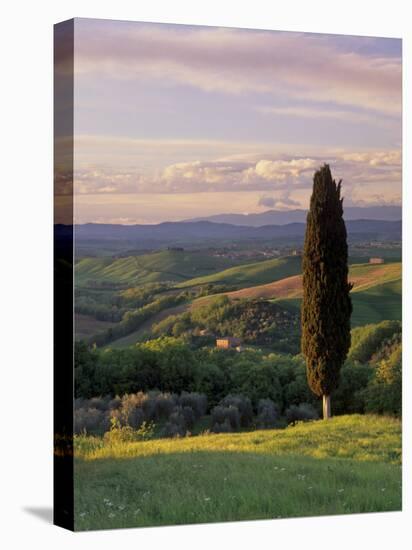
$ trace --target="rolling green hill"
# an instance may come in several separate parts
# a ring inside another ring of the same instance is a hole
[[[168,250],[149,254],[117,259],[100,258],[84,259],[79,261],[76,266],[76,281],[78,286],[86,286],[92,282],[99,282],[139,286],[151,282],[172,281],[178,288],[185,289],[210,284],[225,284],[238,290],[223,293],[233,300],[240,299],[257,300],[261,298],[275,301],[293,309],[300,308],[301,286],[301,257],[292,256],[227,267],[235,260],[210,255],[198,252]],[[352,295],[353,308],[352,327],[379,322],[383,320],[401,320],[402,313],[401,300],[401,288],[402,266],[400,262],[392,262],[379,265],[363,264],[350,264],[350,279],[354,284]],[[196,298],[189,306],[192,310],[205,305],[214,300],[217,294]],[[120,342],[121,346],[135,342],[141,336],[142,330],[135,334],[130,334],[125,340]],[[148,321],[145,326],[145,330],[150,330],[153,321]],[[191,277],[195,273],[201,273],[201,277]],[[160,320],[156,317],[153,322]]]
[[[352,293],[352,299],[354,306],[354,312],[352,318],[353,326],[378,322],[385,319],[401,320],[401,287],[402,265],[399,261],[380,265],[362,264],[350,265],[349,279],[355,284]],[[299,307],[302,289],[300,271],[300,259],[292,257],[279,260],[272,260],[226,270],[213,276],[215,280],[224,276],[225,281],[229,282],[229,275],[233,274],[232,282],[238,277],[240,290],[225,293],[229,298],[234,299],[244,298],[249,299],[263,299],[276,300],[292,307]],[[213,295],[196,299],[192,307],[204,305],[213,299]],[[270,282],[255,285],[246,283],[253,280],[253,276],[264,280],[271,275]],[[298,270],[291,276],[284,273],[294,269]],[[182,283],[186,286],[191,285],[196,279]],[[242,273],[246,282],[240,285]],[[199,280],[212,279],[208,277]],[[250,273],[249,279],[246,273]]]
[[[360,326],[372,323],[378,323],[384,320],[402,320],[402,282],[400,277],[397,279],[383,283],[369,284],[366,288],[354,289],[351,294],[353,308],[353,312],[351,318],[351,323],[353,327]],[[300,298],[283,298],[275,301],[295,310],[300,308]]]
[[[183,281],[194,277],[212,274],[232,266],[235,262],[231,259],[213,256],[204,253],[168,250],[148,254],[115,259],[109,258],[86,258],[79,261],[76,265],[76,285],[86,285],[91,281],[127,284],[129,286],[154,282],[169,281]]]
[[[279,280],[300,273],[301,269],[301,258],[297,256],[291,256],[276,259],[272,259],[233,267],[220,272],[206,276],[194,278],[178,284],[178,288],[184,288],[215,283],[216,284],[228,284],[241,288],[263,284]]]
[[[383,320],[402,320],[402,283],[401,278],[381,284],[370,286],[366,289],[353,292],[352,297],[353,308],[352,321],[352,326],[360,326],[369,323],[377,323]]]

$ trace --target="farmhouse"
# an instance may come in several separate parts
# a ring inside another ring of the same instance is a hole
[[[378,257],[372,257],[370,258],[369,259],[369,264],[383,264],[384,262],[384,258]]]
[[[222,349],[230,349],[240,347],[242,341],[238,338],[229,336],[229,337],[216,338],[216,347]]]

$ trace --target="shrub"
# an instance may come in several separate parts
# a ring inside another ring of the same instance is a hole
[[[246,427],[250,426],[253,420],[253,410],[250,399],[241,395],[232,395],[230,394],[221,401],[220,405],[226,408],[233,407],[238,410],[240,418],[240,424],[242,427]]]
[[[135,394],[125,394],[120,400],[120,405],[116,408],[112,409],[110,414],[112,418],[117,419],[122,426],[129,426],[134,429],[136,429],[140,427],[145,419],[144,412],[142,406],[147,397],[142,391]]]
[[[134,430],[131,426],[127,425],[122,426],[117,419],[112,417],[110,430],[104,434],[104,439],[105,443],[112,445],[123,442],[127,442],[140,441],[149,439],[153,436],[155,425],[152,423],[143,422],[138,430]]]
[[[164,427],[162,434],[165,437],[178,437],[183,436],[188,433],[188,429],[192,428],[194,423],[194,415],[193,411],[191,407],[181,407],[179,406],[174,409]]]
[[[176,406],[178,402],[178,398],[175,394],[167,393],[159,393],[156,398],[156,418],[165,418],[169,417]]]
[[[186,432],[183,427],[179,424],[172,422],[166,422],[163,429],[161,433],[163,437],[173,438],[174,437],[180,437],[185,436]]]
[[[313,406],[307,403],[303,403],[297,406],[295,405],[290,406],[285,412],[288,424],[294,424],[298,421],[304,421],[311,420],[319,418],[319,416],[317,412]]]
[[[196,418],[197,419],[206,414],[207,408],[207,399],[206,395],[194,392],[190,393],[183,391],[179,399],[179,404],[183,407],[191,407]]]
[[[128,426],[133,429],[137,429],[143,424],[144,420],[144,414],[141,408],[131,407],[126,406],[111,410],[110,415],[111,419],[115,419],[119,424],[121,426]]]
[[[110,400],[108,407],[111,410],[119,408],[121,405],[121,398],[117,396],[116,397]]]
[[[74,406],[75,410],[81,409],[83,408],[87,408],[87,406],[88,400],[80,397],[81,398],[75,398],[74,402]]]
[[[338,387],[334,392],[332,398],[332,413],[336,415],[343,414],[350,414],[359,413],[361,414],[365,412],[365,390],[370,380],[373,375],[374,369],[371,365],[348,362],[346,362],[341,370],[340,382]]]
[[[258,404],[257,411],[258,413],[256,421],[257,428],[272,428],[276,426],[279,420],[279,409],[277,405],[270,399],[261,399]]]
[[[157,391],[152,391],[145,394],[143,394],[142,403],[142,407],[146,418],[150,420],[159,420],[163,418],[168,418],[177,404],[178,400],[176,394],[165,393],[161,393]]]
[[[94,408],[80,408],[74,410],[74,430],[77,435],[84,432],[91,433],[101,433],[105,431],[109,428],[109,418],[107,412]]]
[[[135,437],[139,440],[148,440],[153,438],[155,429],[155,425],[153,422],[149,422],[143,421],[141,425],[137,431],[136,429]]]
[[[214,407],[211,413],[212,419],[212,431],[216,432],[227,431],[239,431],[241,424],[241,416],[238,408],[232,405],[227,406],[219,405]],[[225,428],[230,427],[230,430]]]
[[[89,407],[91,408],[95,408],[99,410],[104,411],[108,410],[110,401],[111,400],[110,396],[107,396],[103,397],[92,397],[89,401]]]
[[[181,408],[181,415],[182,413],[185,421],[185,424],[188,429],[192,429],[194,425],[195,421],[195,414],[191,406],[185,406]]]
[[[228,418],[226,418],[222,423],[218,423],[214,424],[212,428],[212,432],[217,433],[229,433],[234,431]]]

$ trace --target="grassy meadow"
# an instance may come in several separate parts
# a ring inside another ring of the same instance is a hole
[[[327,422],[321,421],[302,423],[284,429],[225,434],[208,434],[192,437],[108,444],[98,437],[77,436],[75,443],[75,524],[77,530],[224,521],[261,519],[401,510],[401,425],[399,420],[387,417],[351,415],[336,417]]]

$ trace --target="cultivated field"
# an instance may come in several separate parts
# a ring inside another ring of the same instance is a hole
[[[301,273],[301,258],[297,256],[289,256],[289,257],[267,260],[249,264],[237,266],[212,275],[191,279],[177,285],[180,288],[189,288],[194,286],[210,284],[229,284],[240,288],[265,284]]]
[[[116,259],[110,258],[86,258],[79,261],[76,265],[76,285],[85,285],[88,281],[94,280],[117,284],[126,283],[130,285],[166,281],[184,281],[200,275],[208,275],[228,268],[239,262],[225,258],[217,257],[202,253],[168,250],[147,254]]]
[[[349,279],[354,285],[351,295],[353,305],[352,326],[359,326],[369,323],[377,323],[383,320],[400,320],[402,316],[401,304],[402,278],[402,264],[398,262],[380,265],[360,264],[351,265]],[[225,293],[231,299],[255,299],[277,300],[281,303],[294,309],[299,309],[302,292],[302,279],[301,274],[278,279],[271,283],[248,287]],[[197,308],[205,305],[215,298],[212,295],[194,301],[192,307]]]
[[[239,298],[256,299],[261,298],[268,299],[291,298],[300,298],[302,294],[302,277],[300,274],[300,264],[293,263],[288,266],[299,267],[298,274],[293,276],[284,276],[284,270],[276,269],[276,275],[272,274],[270,270],[264,271],[262,266],[261,276],[267,277],[271,276],[271,283],[245,288],[225,293],[231,298],[235,299]],[[354,287],[352,292],[362,292],[373,287],[378,284],[382,285],[383,283],[397,281],[401,279],[401,263],[396,263],[379,265],[361,264],[350,265],[349,280],[353,283]],[[236,268],[235,272],[238,273],[241,268]],[[191,280],[184,284],[188,287]]]

